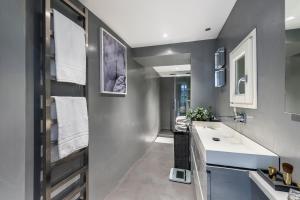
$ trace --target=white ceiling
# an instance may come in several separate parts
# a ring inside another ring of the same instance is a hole
[[[285,11],[286,29],[293,29],[300,28],[300,0],[286,0],[285,3]]]
[[[173,77],[186,76],[190,76],[191,69],[191,65],[189,64],[185,65],[181,65],[163,66],[156,66],[152,68],[158,73],[160,77]]]
[[[136,62],[137,62],[143,66],[147,67],[160,66],[180,65],[190,64],[191,62],[191,54],[189,53],[184,53],[180,54],[176,53],[177,54],[162,55],[154,56],[140,57],[136,57],[134,58]]]
[[[164,44],[213,39],[217,37],[232,9],[236,1],[237,0],[150,0],[79,0],[94,13],[132,47],[137,47],[159,45]],[[211,27],[211,31],[207,32],[204,30],[209,27]],[[164,34],[169,35],[164,38]]]

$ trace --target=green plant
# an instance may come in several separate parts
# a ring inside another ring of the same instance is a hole
[[[188,119],[190,119],[192,121],[211,121],[214,117],[211,107],[210,107],[207,109],[203,107],[198,107],[194,109],[190,109],[187,113],[186,115]]]

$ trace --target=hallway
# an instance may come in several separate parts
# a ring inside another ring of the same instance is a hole
[[[105,200],[194,200],[194,196],[193,185],[186,185],[168,181],[169,172],[173,165],[173,144],[169,144],[167,140],[166,143],[153,143],[149,150],[146,153],[129,171],[125,177],[122,180],[119,185],[111,194],[107,196]],[[163,139],[158,141],[164,142]]]

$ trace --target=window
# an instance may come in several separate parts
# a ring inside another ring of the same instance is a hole
[[[256,28],[230,53],[230,107],[238,107],[256,109],[257,107],[257,73],[256,50]]]

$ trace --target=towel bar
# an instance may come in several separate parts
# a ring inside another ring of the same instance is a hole
[[[74,197],[80,193],[85,189],[86,189],[87,184],[85,183],[81,185],[77,185],[74,189],[69,192],[67,193],[69,194],[63,195],[63,196],[59,194],[57,195],[53,198],[51,199],[56,200],[70,200],[74,199]],[[82,194],[81,196],[80,194],[81,197],[78,199],[82,199]],[[61,192],[64,193],[64,192],[65,191]]]
[[[81,15],[81,17],[85,18],[86,17],[84,12],[82,11],[69,0],[62,0],[63,2],[76,12],[80,15]]]
[[[51,141],[51,144],[54,145],[58,145],[58,141],[56,139],[55,141]]]
[[[58,124],[58,123],[57,119],[53,119],[52,118],[51,123],[52,126]]]
[[[55,39],[52,20],[54,15],[54,8],[56,9],[62,6],[67,6],[68,9],[57,9],[60,10],[64,10],[68,12],[73,12],[77,17],[78,23],[76,24],[82,25],[85,31],[86,43],[88,42],[88,10],[82,4],[78,8],[76,3],[71,0],[42,0],[43,16],[42,14],[43,26],[43,34],[41,55],[41,59],[43,62],[40,78],[40,83],[37,83],[39,87],[37,87],[40,94],[41,102],[41,111],[38,112],[42,123],[37,123],[37,124],[41,139],[36,141],[41,148],[37,148],[35,155],[35,165],[37,169],[35,172],[35,184],[39,190],[34,192],[45,200],[69,200],[73,198],[77,195],[80,195],[79,199],[88,200],[88,147],[79,150],[57,161],[51,162],[51,152],[53,145],[57,145],[57,141],[51,141],[51,126],[57,123],[57,119],[51,119],[51,104],[55,100],[50,96],[69,94],[74,94],[74,91],[65,91],[69,89],[73,90],[75,88],[75,96],[87,96],[87,86],[82,87],[78,90],[78,85],[68,83],[67,88],[65,83],[56,82],[56,77],[51,75],[51,62],[55,59],[55,55],[51,50],[51,40]],[[65,172],[60,170],[71,165],[74,161],[75,162],[80,161],[77,169],[70,173]],[[73,180],[78,174],[80,176],[75,185],[70,185],[65,188],[61,188],[66,186],[68,182]],[[51,182],[57,179],[60,181]],[[52,196],[57,192],[56,196]]]
[[[59,166],[60,166],[60,165],[75,159],[82,156],[85,152],[86,154],[88,149],[86,148],[88,147],[81,149],[71,154],[66,157],[51,163],[51,169],[55,168]]]
[[[56,183],[52,185],[51,189],[52,193],[54,191],[68,182],[77,176],[81,174],[86,172],[87,171],[87,167],[85,167],[87,166],[83,167],[70,174],[67,178],[64,179],[59,181]]]

